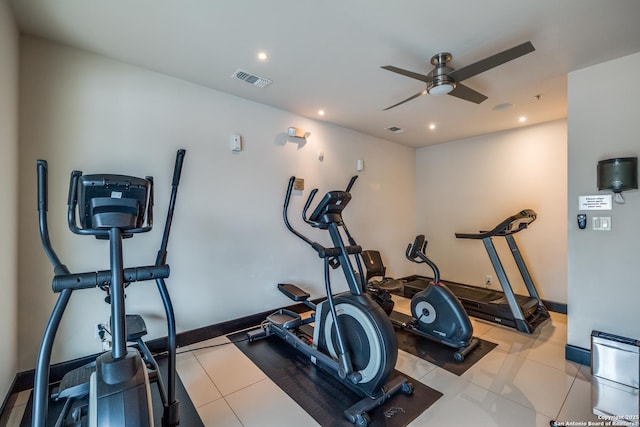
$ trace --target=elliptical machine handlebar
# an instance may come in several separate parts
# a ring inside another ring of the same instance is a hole
[[[349,193],[354,184],[358,177],[357,175],[354,175],[350,180],[345,190],[348,194]]]
[[[309,217],[307,217],[308,210],[318,190],[317,188],[312,189],[302,210],[302,219],[308,224],[315,228],[327,228],[328,224],[326,220],[342,223],[341,216],[342,209],[347,205],[350,199],[350,195],[348,192],[352,187],[358,176],[353,176],[348,185],[346,191],[334,191],[330,192],[322,199]],[[288,208],[296,177],[292,175],[289,180],[284,203],[283,212],[283,216],[284,222],[288,230],[312,247],[318,254],[322,258],[337,258],[341,253],[341,248],[327,248],[317,242],[312,240],[293,228],[288,219]],[[350,246],[345,247],[346,252],[350,254],[357,254],[363,250],[360,246],[353,244],[353,239],[349,235]]]
[[[70,272],[66,266],[61,261],[52,246],[49,235],[47,218],[48,206],[48,164],[46,160],[37,160],[37,174],[39,227],[39,232],[44,250],[54,268],[54,274],[69,274]]]
[[[284,222],[288,230],[311,246],[317,251],[318,251],[315,246],[316,245],[323,247],[317,243],[312,241],[301,233],[294,229],[291,225],[288,219],[288,209],[293,188],[296,177],[292,175],[289,180],[284,203],[283,212],[283,216]],[[315,188],[311,193],[303,211],[303,218],[306,223],[306,219],[304,216],[306,210],[310,204],[313,197],[317,191]]]
[[[440,283],[440,273],[438,268],[434,262],[429,259],[426,255],[426,247],[428,242],[425,240],[425,236],[421,234],[416,237],[413,244],[408,244],[405,254],[407,259],[412,262],[420,264],[421,263],[426,263],[432,270],[434,274],[433,283],[437,284]]]
[[[179,149],[176,154],[176,158],[174,168],[174,172],[172,182],[172,189],[170,197],[168,212],[162,237],[161,246],[158,252],[155,265],[160,266],[166,264],[168,241],[172,223],[177,193],[180,180],[183,163],[186,152],[186,149]],[[151,206],[153,203],[153,197],[150,202]]]

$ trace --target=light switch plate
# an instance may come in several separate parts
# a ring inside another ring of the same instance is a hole
[[[611,231],[611,217],[592,217],[592,230],[599,231]]]

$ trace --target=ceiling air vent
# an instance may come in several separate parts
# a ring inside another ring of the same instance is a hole
[[[241,80],[250,84],[258,87],[263,88],[272,83],[272,81],[268,79],[253,74],[240,69],[239,69],[234,72],[235,73],[231,76],[236,79]]]
[[[390,126],[384,129],[386,130],[393,133],[401,133],[405,130],[397,126]]]

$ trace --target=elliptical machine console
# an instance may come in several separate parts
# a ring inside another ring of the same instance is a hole
[[[288,219],[288,210],[295,177],[290,177],[283,210],[284,221],[288,230],[312,247],[323,260],[324,267],[326,299],[316,305],[309,301],[309,294],[293,284],[279,284],[278,289],[293,301],[302,302],[315,313],[303,320],[299,314],[287,309],[281,309],[270,315],[259,329],[248,331],[249,340],[253,341],[273,335],[277,336],[305,355],[315,364],[336,378],[362,398],[359,402],[344,410],[345,417],[351,422],[365,427],[371,419],[366,412],[379,406],[400,391],[406,394],[413,393],[413,387],[403,376],[397,376],[389,381],[397,360],[397,344],[393,327],[384,313],[364,291],[360,279],[363,275],[359,255],[362,250],[349,233],[342,217],[342,212],[351,199],[350,190],[357,177],[353,177],[345,191],[332,191],[326,194],[307,219],[307,212],[318,190],[312,190],[304,206],[302,216],[304,221],[312,227],[328,230],[334,246],[329,248],[313,241],[292,227]],[[332,292],[329,267],[336,268],[341,267],[350,291],[334,296]],[[341,229],[348,239],[348,246],[341,235]],[[356,263],[357,273],[352,263],[352,254]]]
[[[176,157],[169,208],[161,245],[154,265],[128,268],[124,268],[122,247],[123,239],[152,230],[153,221],[153,179],[111,174],[84,175],[79,170],[71,173],[68,202],[68,226],[73,233],[109,240],[110,254],[110,270],[73,274],[60,260],[50,243],[47,220],[47,161],[37,161],[38,183],[38,203],[40,234],[44,250],[54,268],[53,289],[59,296],[44,333],[36,365],[32,425],[36,427],[45,427],[48,415],[49,368],[53,343],[64,312],[73,291],[100,287],[107,291],[111,310],[112,350],[98,356],[94,362],[67,373],[52,396],[54,400],[65,399],[64,407],[56,422],[56,426],[74,425],[103,426],[150,426],[154,424],[149,381],[150,372],[158,386],[163,406],[162,426],[174,426],[179,424],[179,407],[175,395],[176,334],[174,313],[164,279],[169,277],[169,267],[166,263],[166,250],[185,150],[179,150]],[[167,322],[168,381],[166,389],[152,354],[141,339],[147,332],[141,316],[125,314],[125,286],[133,282],[155,280],[164,305]],[[127,341],[136,342],[138,351],[127,347]]]

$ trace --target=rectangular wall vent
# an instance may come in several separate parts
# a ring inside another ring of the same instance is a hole
[[[256,75],[240,69],[238,69],[233,73],[232,77],[236,79],[241,80],[250,84],[258,87],[263,88],[272,83],[272,81],[270,80]]]

